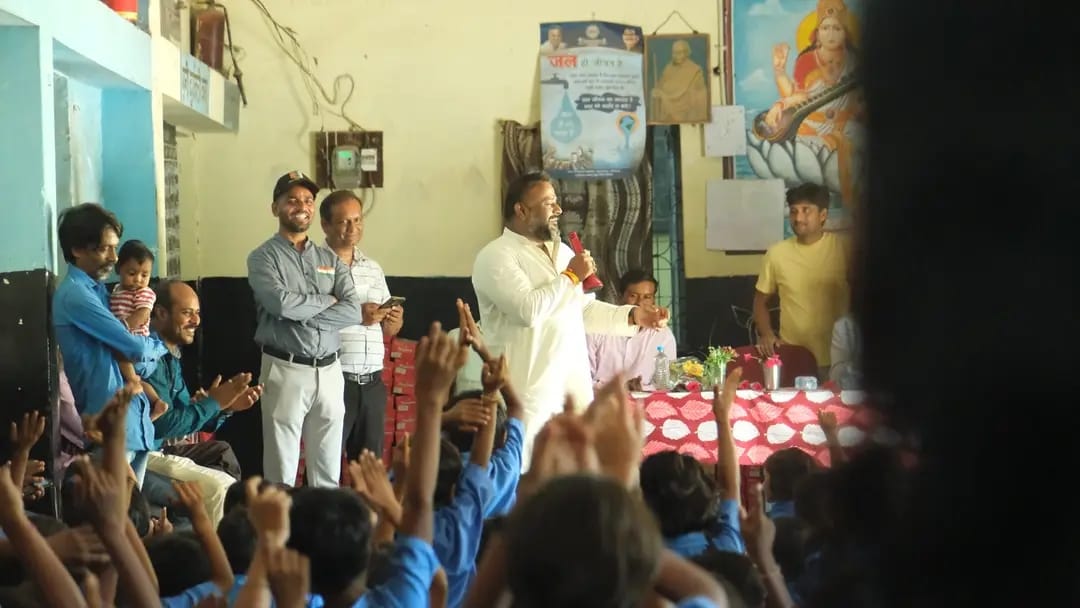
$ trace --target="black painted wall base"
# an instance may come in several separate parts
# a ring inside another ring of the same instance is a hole
[[[51,314],[54,277],[49,271],[39,270],[0,273],[0,344],[0,462],[6,462],[12,454],[9,432],[11,422],[20,421],[25,412],[36,410],[46,413],[48,421],[43,439],[31,450],[31,458],[46,462],[46,472],[54,471],[54,451],[59,439],[56,347],[52,331]],[[34,510],[55,515],[59,507],[56,493],[48,491],[45,498],[31,506]],[[55,483],[55,475],[46,475]]]
[[[246,278],[204,278],[197,282],[202,311],[202,326],[195,344],[185,350],[183,361],[186,379],[191,387],[206,386],[218,373],[225,378],[244,371],[259,375],[260,354],[252,339],[256,324],[253,297]],[[686,317],[683,321],[687,330],[686,344],[679,347],[679,353],[703,353],[709,345],[743,345],[748,343],[746,326],[738,323],[732,307],[741,309],[740,318],[747,319],[752,304],[755,276],[737,276],[686,280]],[[393,295],[407,298],[405,319],[401,337],[417,339],[426,333],[431,322],[438,319],[447,330],[458,326],[454,300],[460,297],[477,309],[475,294],[469,277],[388,277],[388,284]],[[218,431],[220,438],[232,444],[245,475],[262,473],[261,413],[258,406],[235,416]]]
[[[52,446],[56,445],[58,428],[55,424],[58,400],[55,360],[56,348],[51,325],[52,276],[44,270],[0,274],[0,309],[8,313],[0,317],[0,405],[0,429],[7,429],[10,422],[30,408],[51,412],[46,441],[34,449],[33,457],[52,463]],[[193,345],[185,349],[183,360],[185,377],[190,387],[207,386],[218,373],[226,378],[246,370],[258,376],[261,356],[252,339],[256,324],[253,298],[246,278],[207,278],[191,283],[200,294],[203,324]],[[753,298],[754,276],[687,279],[686,284],[686,344],[680,344],[679,353],[702,353],[710,345],[741,345],[749,342],[745,323]],[[438,319],[447,330],[458,326],[454,300],[459,297],[470,303],[478,314],[475,295],[469,277],[388,277],[392,295],[407,297],[403,337],[417,339],[426,333],[431,322]],[[258,406],[235,416],[220,429],[221,439],[231,442],[246,475],[262,472],[261,414]],[[10,451],[6,432],[0,433],[0,457],[6,458]],[[733,308],[741,309],[736,318]]]
[[[756,279],[756,275],[746,276],[696,278],[685,280],[685,292],[686,296],[684,325],[686,329],[686,348],[679,344],[679,353],[703,355],[709,346],[741,346],[751,343],[748,332]]]

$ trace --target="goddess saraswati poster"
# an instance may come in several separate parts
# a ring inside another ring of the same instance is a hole
[[[783,179],[790,187],[808,181],[826,186],[833,195],[833,207],[830,211],[829,228],[847,227],[861,188],[860,154],[862,137],[863,105],[855,77],[861,3],[857,0],[731,0],[735,103],[746,107],[748,155],[736,159],[736,176],[746,178]]]

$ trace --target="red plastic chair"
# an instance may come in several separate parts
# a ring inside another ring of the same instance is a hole
[[[741,380],[745,382],[764,384],[764,375],[761,364],[757,357],[759,357],[756,346],[743,346],[735,349],[737,355],[736,359],[728,363],[727,368],[727,373],[731,373],[736,369],[742,368],[742,376]],[[748,359],[744,355],[749,355],[756,358]]]
[[[818,369],[816,358],[807,348],[795,345],[783,344],[778,350],[782,365],[781,382],[781,387],[795,387],[795,377],[802,376],[812,376],[817,377]],[[738,356],[735,360],[729,363],[727,369],[729,373],[738,367],[743,370],[742,380],[751,383],[764,383],[764,374],[761,361],[756,346],[743,346],[735,349]],[[745,358],[747,354],[752,355],[752,359]]]
[[[814,354],[803,346],[784,344],[778,350],[782,365],[781,374],[781,387],[794,387],[796,376],[818,376],[818,365]]]

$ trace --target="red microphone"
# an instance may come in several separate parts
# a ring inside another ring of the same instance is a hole
[[[584,293],[592,293],[603,289],[604,285],[597,275],[594,272],[582,281],[582,286]],[[570,246],[575,253],[580,254],[585,250],[577,232],[570,232],[568,236]]]

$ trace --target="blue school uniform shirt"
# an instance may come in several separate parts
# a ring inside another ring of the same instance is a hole
[[[117,352],[135,364],[137,372],[144,377],[152,372],[155,362],[168,351],[159,339],[133,335],[110,311],[108,304],[109,294],[104,285],[75,266],[69,266],[67,274],[53,295],[53,322],[57,340],[64,360],[64,367],[80,414],[97,414],[123,385],[124,381],[112,351]],[[150,405],[145,394],[140,393],[133,398],[127,412],[125,428],[126,450],[131,451],[147,451],[153,448],[154,431],[150,418]]]
[[[711,546],[719,550],[741,554],[746,552],[745,546],[741,536],[739,518],[739,504],[737,500],[725,499],[720,502],[716,518],[707,529],[683,534],[673,538],[665,538],[665,545],[675,553],[685,558],[692,558],[704,552]]]
[[[485,510],[494,493],[491,476],[487,470],[469,462],[465,468],[457,486],[453,500],[450,505],[437,509],[434,516],[434,552],[446,573],[448,585],[447,608],[456,608],[463,604],[468,588],[476,572],[476,560],[483,527]]]
[[[216,584],[208,581],[192,587],[177,595],[161,599],[162,608],[194,608],[204,599],[218,593]],[[229,606],[235,605],[239,593],[246,581],[246,576],[242,574],[235,576],[233,585],[225,596]],[[308,594],[307,608],[322,608],[324,604],[321,596]],[[270,608],[274,608],[275,602],[271,599]]]
[[[516,492],[521,476],[524,429],[521,419],[511,418],[507,420],[506,430],[507,434],[505,444],[493,452],[488,470],[493,485],[493,495],[484,512],[485,519],[508,514],[516,502]],[[468,461],[469,451],[462,454],[463,461]]]
[[[164,598],[161,598],[161,602],[162,608],[194,608],[200,601],[218,592],[215,583],[208,581],[187,589],[177,595]],[[238,589],[241,584],[241,576],[234,577],[234,589]]]
[[[353,608],[423,608],[429,606],[429,587],[440,564],[432,545],[418,538],[399,535],[395,541],[390,560],[392,575],[378,587],[369,590],[353,604]]]

